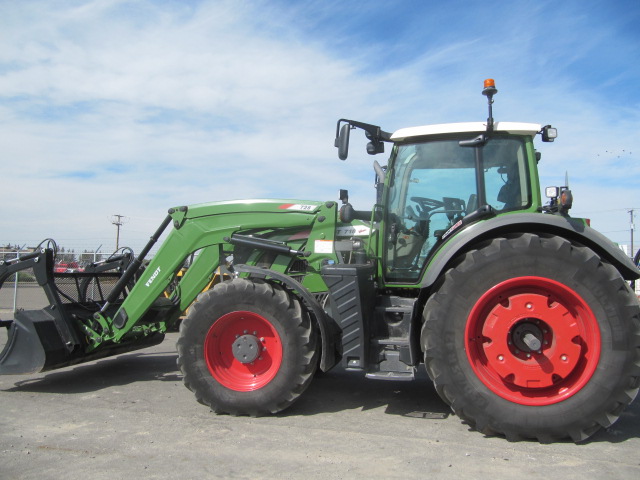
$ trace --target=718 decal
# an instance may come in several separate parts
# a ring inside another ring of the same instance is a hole
[[[310,212],[314,211],[317,207],[316,205],[300,204],[284,204],[279,207],[279,209],[293,210],[300,211],[306,211]]]

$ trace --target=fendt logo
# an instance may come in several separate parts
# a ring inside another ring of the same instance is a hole
[[[145,282],[146,287],[149,287],[153,282],[157,276],[160,272],[161,270],[159,266],[154,272],[146,283]]]

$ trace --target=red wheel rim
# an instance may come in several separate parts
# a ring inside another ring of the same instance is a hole
[[[588,305],[576,292],[564,285],[550,279],[538,277],[519,277],[502,282],[483,294],[471,311],[465,330],[465,346],[467,357],[477,377],[493,392],[503,398],[519,404],[537,406],[553,404],[563,401],[581,390],[593,375],[600,357],[600,333],[597,320]],[[523,341],[526,332],[528,344]]]
[[[251,391],[259,389],[268,384],[276,375],[280,368],[282,361],[282,344],[279,334],[269,321],[256,313],[247,311],[237,311],[223,315],[213,324],[207,333],[204,346],[204,354],[209,371],[218,382],[227,388],[237,391]]]

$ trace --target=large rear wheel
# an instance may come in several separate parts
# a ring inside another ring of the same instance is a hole
[[[195,393],[197,399],[218,413],[245,414],[254,416],[277,412],[286,408],[298,398],[310,383],[317,365],[317,336],[310,319],[298,300],[279,286],[260,281],[235,279],[220,284],[201,294],[190,310],[181,327],[178,343],[178,364],[184,376],[185,385]]]
[[[588,248],[575,245],[561,238],[523,234],[508,238],[494,239],[459,259],[458,264],[444,275],[425,307],[422,340],[427,370],[441,396],[457,414],[481,432],[505,435],[508,439],[535,438],[544,443],[570,436],[575,442],[585,440],[600,428],[610,426],[636,395],[640,381],[640,313],[635,296],[616,270]]]

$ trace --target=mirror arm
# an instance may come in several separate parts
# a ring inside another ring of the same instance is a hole
[[[364,130],[374,146],[375,147],[382,142],[391,142],[391,133],[384,131],[378,126],[357,121],[342,118],[338,120],[336,128],[336,136],[334,144],[339,150],[339,156],[342,160],[347,159],[349,138],[348,137],[348,130],[352,128],[360,128]],[[381,153],[384,148],[376,147],[372,153]]]

